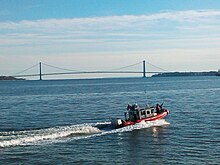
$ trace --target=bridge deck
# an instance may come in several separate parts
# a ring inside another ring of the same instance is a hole
[[[136,74],[134,73],[139,74],[143,74],[143,72],[139,71],[83,71],[81,72],[66,72],[50,73],[42,73],[41,72],[41,76],[59,75],[75,74],[121,74],[119,73],[128,74],[133,74],[131,73]],[[16,75],[13,77],[26,77],[39,76],[40,74],[29,74],[25,75]],[[153,74],[158,73],[165,73],[163,72],[144,72],[147,73]]]

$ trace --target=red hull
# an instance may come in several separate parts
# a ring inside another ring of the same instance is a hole
[[[161,119],[168,115],[169,112],[166,108],[164,111],[160,113],[155,116],[150,117],[141,119],[138,119],[138,120],[134,122],[130,121],[123,121],[121,128],[122,127],[123,127],[136,124],[137,123],[141,123],[139,122],[146,121],[144,122],[148,121],[152,121]]]

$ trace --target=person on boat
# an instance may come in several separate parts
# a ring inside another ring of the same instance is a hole
[[[135,105],[135,110],[140,110],[140,105],[139,107],[136,103]]]
[[[159,113],[161,109],[160,105],[158,104],[156,104],[156,113]]]
[[[131,110],[132,106],[129,104],[128,103],[127,110]]]
[[[133,104],[130,109],[131,110],[135,110],[136,106],[136,104]]]
[[[137,104],[133,104],[133,105],[128,104],[127,109],[128,110],[140,110],[140,108]]]

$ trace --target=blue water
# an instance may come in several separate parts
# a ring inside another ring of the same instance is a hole
[[[199,77],[149,78],[97,79],[77,80],[19,81],[0,81],[0,164],[82,164],[86,165],[95,164],[185,164],[220,164],[220,77]],[[170,114],[163,120],[145,123],[141,123],[136,125],[118,129],[112,129],[109,125],[110,118],[122,117],[128,103],[137,103],[141,105],[149,104],[152,105],[158,103],[164,102],[164,106],[170,110]]]

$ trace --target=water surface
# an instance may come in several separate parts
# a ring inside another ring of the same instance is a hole
[[[139,78],[70,80],[18,81],[0,81],[0,164],[116,164],[220,164],[220,95],[220,78],[212,77]],[[170,110],[170,114],[163,120],[146,123],[142,123],[132,126],[115,130],[109,127],[110,118],[122,117],[128,103],[137,103],[141,105],[159,103],[164,102],[164,106]]]

